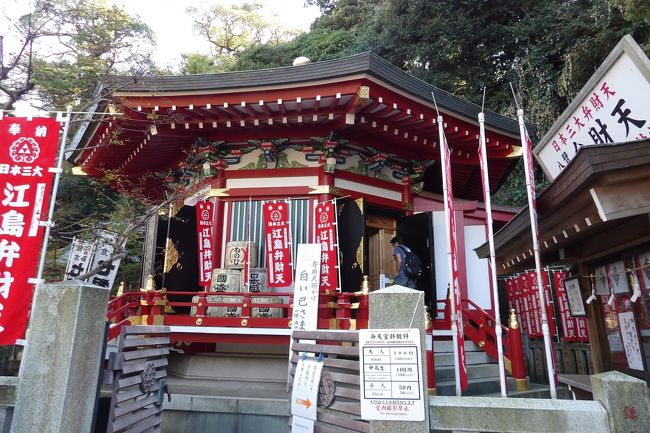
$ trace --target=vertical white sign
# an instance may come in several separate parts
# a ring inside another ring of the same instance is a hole
[[[619,313],[618,320],[619,318],[620,331],[622,336],[623,344],[628,364],[630,368],[643,371],[644,370],[642,356],[638,338],[636,325],[634,316],[634,312],[630,311],[630,312]]]
[[[424,405],[421,350],[419,329],[364,329],[359,331],[359,351],[361,378],[360,390],[361,394],[361,418],[367,420],[425,421],[425,409]]]
[[[303,356],[299,360],[297,364],[293,382],[291,402],[291,415],[314,420],[317,418],[317,404],[318,392],[322,370],[324,364],[323,360]]]
[[[74,238],[71,247],[64,277],[64,281],[66,280],[75,279],[89,270],[95,244],[81,239]]]
[[[114,252],[114,248],[112,244],[115,242],[116,236],[110,233],[104,232],[101,236],[95,254],[92,265],[90,269],[94,269],[109,260],[112,256]],[[94,285],[111,289],[114,283],[121,260],[119,258],[111,261],[110,265],[104,268],[93,276],[89,277],[87,281]]]
[[[320,274],[321,262],[321,244],[299,244],[296,262],[296,272],[295,276],[292,321],[292,330],[316,330],[317,328]]]

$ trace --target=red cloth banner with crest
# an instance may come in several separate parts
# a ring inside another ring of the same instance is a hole
[[[53,118],[18,118],[4,117],[0,122],[0,218],[0,344],[4,345],[13,344],[24,335],[27,324],[33,289],[28,279],[36,277],[44,229],[40,224],[47,216],[53,175],[47,170],[54,166],[59,136],[59,123]]]
[[[563,335],[563,341],[584,342],[588,342],[589,340],[586,317],[572,317],[570,311],[563,281],[566,276],[566,272],[562,271],[556,271],[552,274],[558,302],[558,307]]]
[[[340,290],[338,278],[338,250],[337,233],[335,223],[335,208],[333,200],[322,203],[318,203],[315,208],[315,214],[314,212],[316,233],[315,242],[321,244],[321,268],[319,289],[322,291],[327,290]]]
[[[459,362],[461,390],[466,390],[468,386],[468,382],[464,344],[464,327],[462,315],[462,307],[459,283],[458,260],[456,241],[456,227],[453,197],[451,166],[450,160],[451,156],[449,148],[445,137],[442,138],[441,155],[443,162],[443,166],[446,190],[446,215],[449,220],[448,222],[449,232],[449,249],[451,257],[451,275],[449,275],[451,287],[454,293],[454,298],[456,317],[458,332],[457,349]]]
[[[266,239],[266,249],[267,263],[268,287],[286,287],[292,284],[291,254],[290,247],[290,237],[288,211],[288,202],[266,202],[263,206],[263,217]]]
[[[199,277],[199,286],[210,287],[211,284],[212,272],[214,266],[213,257],[213,229],[214,207],[212,202],[208,201],[204,201],[196,203],[196,215],[198,243]]]

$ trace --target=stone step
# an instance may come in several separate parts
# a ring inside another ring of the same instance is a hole
[[[434,340],[433,347],[434,353],[453,353],[453,341],[449,340]],[[483,352],[483,350],[470,340],[466,340],[464,346],[466,352]]]
[[[286,376],[284,381],[271,381],[249,380],[245,381],[237,380],[211,379],[193,379],[177,376],[172,374],[167,377],[166,382],[169,388],[171,394],[194,395],[200,395],[216,397],[268,399],[283,401],[288,401],[290,397],[290,391],[287,391]]]
[[[490,378],[498,380],[499,375],[498,366],[497,364],[476,364],[476,365],[467,365],[467,375],[469,380],[476,379]],[[446,366],[436,367],[436,382],[454,381],[455,375],[454,365]]]
[[[481,395],[497,393],[500,391],[499,378],[487,377],[488,378],[473,379],[469,381],[467,390],[463,392],[463,395],[469,396],[470,395]],[[437,395],[445,395],[447,396],[456,395],[455,384],[455,380],[436,382],[436,391]]]
[[[496,361],[489,357],[486,352],[466,352],[466,364],[468,365],[489,363],[496,362]],[[444,366],[454,366],[454,353],[434,353],[434,364],[436,368]]]
[[[288,372],[288,355],[269,355],[202,353],[189,355],[185,354],[171,353],[169,357],[168,373],[181,378],[192,379],[251,382],[274,383],[286,383]]]

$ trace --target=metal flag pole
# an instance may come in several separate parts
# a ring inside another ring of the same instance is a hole
[[[529,141],[525,126],[523,114],[523,109],[518,108],[517,112],[524,160],[524,165],[526,180],[526,186],[532,239],[539,299],[540,303],[540,312],[544,342],[549,383],[551,398],[556,400],[557,396],[555,377],[555,368],[552,355],[552,347],[548,322],[543,281],[541,270],[541,264],[539,248],[538,230],[535,199],[535,190],[531,144]]]
[[[489,175],[487,155],[485,131],[485,116],[482,108],[478,116],[480,131],[480,136],[479,153],[483,183],[485,208],[487,220],[490,256],[489,260],[494,307],[496,342],[497,348],[501,397],[507,397],[503,349],[502,326],[501,321],[496,266],[493,226],[489,179]],[[485,87],[484,92],[483,101],[485,98]]]
[[[451,242],[448,240],[447,244],[448,272],[450,284],[450,300],[451,322],[451,329],[453,345],[456,396],[462,396],[460,370],[460,358],[458,348],[459,340],[457,320],[455,280],[453,282],[453,263]],[[443,198],[446,217],[445,220],[446,231],[450,239],[451,236],[450,213],[447,190],[448,192],[447,178],[444,172],[447,161],[447,156],[445,151],[446,145],[443,126],[443,117],[439,114],[437,118],[439,133],[439,137],[441,157],[443,192]]]
[[[443,200],[445,211],[445,227],[447,235],[447,248],[450,302],[452,343],[453,343],[455,382],[457,396],[462,396],[462,383],[461,368],[464,368],[464,340],[462,337],[462,328],[460,330],[461,334],[459,336],[458,321],[460,321],[462,326],[462,312],[458,310],[457,305],[460,306],[460,302],[454,265],[454,246],[452,246],[452,242],[455,235],[455,225],[452,227],[453,210],[452,212],[453,198],[449,195],[451,178],[448,178],[450,168],[449,153],[444,132],[444,123],[437,106],[434,92],[431,92],[432,97],[437,114],[441,162],[441,172],[443,191]]]
[[[338,277],[338,284],[337,291],[341,292],[342,288],[341,272],[339,248],[339,230],[338,219],[337,198],[332,199],[332,204],[334,212],[334,219],[336,238],[336,245],[335,243],[336,251],[336,266]]]
[[[62,171],[62,167],[66,143],[70,125],[71,107],[68,105],[66,112],[65,117],[62,112],[57,112],[57,121],[65,123],[58,156],[57,167],[53,169],[49,169],[50,172],[54,172],[55,174],[51,195],[51,199],[49,205],[48,216],[47,221],[41,224],[45,226],[45,231],[38,271],[37,276],[35,280],[35,284],[40,284],[44,282],[42,277],[43,275],[49,238],[50,230],[53,225],[53,217],[60,178]]]

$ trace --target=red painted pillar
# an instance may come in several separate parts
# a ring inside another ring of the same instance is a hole
[[[213,247],[212,251],[213,257],[213,266],[218,269],[221,265],[221,257],[223,238],[223,224],[225,224],[225,210],[224,201],[218,197],[212,197],[211,200],[214,206],[213,235]],[[225,170],[227,166],[226,162],[222,160],[219,160],[211,165],[217,171],[212,182],[212,187],[218,189],[224,189],[226,186],[226,179]],[[209,291],[209,287],[205,287],[205,291]]]
[[[406,176],[403,181],[402,192],[402,200],[405,210],[407,210],[406,214],[409,215],[413,214],[414,207],[413,203],[412,184],[410,176]]]
[[[510,309],[510,320],[508,334],[508,357],[511,363],[511,372],[513,377],[515,378],[517,390],[528,390],[525,365],[521,332],[516,314],[515,309]]]

